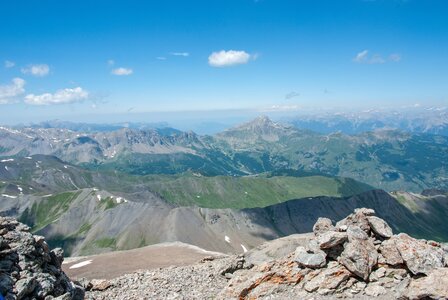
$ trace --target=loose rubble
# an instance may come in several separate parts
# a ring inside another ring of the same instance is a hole
[[[44,238],[40,236],[33,236],[29,231],[29,227],[19,222],[12,218],[0,217],[0,294],[7,300],[35,299],[56,300],[84,299],[84,289],[70,281],[69,279],[61,269],[61,265],[63,261],[63,250],[58,248],[50,251],[49,247]]]
[[[257,250],[251,250],[243,256],[202,260],[196,265],[184,267],[173,267],[130,274],[108,281],[84,282],[87,299],[259,299],[404,299],[448,299],[448,245],[430,241],[415,239],[403,233],[393,235],[392,230],[385,221],[377,217],[372,209],[361,208],[334,225],[329,219],[319,218],[313,229],[314,235],[308,239],[306,244],[301,244],[287,256],[277,257],[271,252],[273,258],[269,259],[265,254],[256,257],[266,257],[265,261],[257,261],[254,265],[245,260]],[[24,281],[22,286],[29,286]]]

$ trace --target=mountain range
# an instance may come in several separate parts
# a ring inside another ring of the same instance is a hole
[[[263,116],[252,121],[224,131],[213,136],[204,136],[167,128],[162,129],[158,128],[141,130],[125,128],[113,131],[99,132],[77,132],[62,128],[29,128],[17,129],[0,127],[0,155],[7,159],[11,157],[24,157],[37,154],[52,155],[71,163],[93,170],[116,170],[120,172],[139,175],[156,174],[176,174],[186,172],[192,172],[207,176],[225,175],[236,176],[255,175],[266,172],[314,175],[349,177],[377,188],[388,190],[405,190],[415,192],[430,188],[448,189],[448,172],[446,163],[448,159],[448,136],[420,133],[409,133],[396,130],[383,129],[354,135],[339,133],[323,134],[274,122]]]
[[[109,131],[80,132],[62,128],[0,128],[0,215],[12,216],[29,225],[34,233],[45,236],[51,246],[62,246],[68,255],[86,255],[116,250],[125,250],[158,243],[179,241],[213,251],[229,253],[244,252],[265,241],[292,234],[309,232],[318,216],[338,220],[357,207],[373,207],[381,217],[388,221],[395,232],[406,232],[418,237],[443,241],[448,239],[448,231],[443,225],[448,216],[447,169],[448,137],[421,133],[414,134],[393,130],[378,130],[357,135],[348,135],[341,133],[323,134],[272,121],[263,116],[212,136],[204,136],[168,128],[136,129],[125,128]]]

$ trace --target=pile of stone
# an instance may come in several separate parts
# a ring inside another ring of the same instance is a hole
[[[35,299],[55,300],[84,299],[84,289],[70,281],[61,269],[61,265],[63,261],[63,250],[58,248],[50,251],[49,247],[44,238],[40,236],[35,236],[30,233],[30,228],[12,218],[0,217],[0,293],[6,300]]]
[[[234,273],[226,288],[219,295],[219,299],[253,299],[267,297],[271,299],[284,299],[288,298],[313,299],[351,298],[362,299],[372,298],[381,299],[448,299],[448,246],[437,242],[415,239],[403,233],[396,235],[385,221],[375,216],[372,209],[361,208],[355,210],[353,214],[333,225],[330,219],[319,218],[313,229],[314,236],[304,247],[300,246],[291,254],[283,259],[271,261],[246,270],[240,270]]]

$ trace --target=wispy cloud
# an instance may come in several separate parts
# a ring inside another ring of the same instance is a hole
[[[85,100],[89,97],[89,93],[85,90],[80,87],[70,88],[62,89],[57,91],[53,94],[49,93],[45,93],[40,95],[28,94],[30,95],[25,96],[25,103],[33,105],[44,105],[65,104],[72,103],[81,102]]]
[[[155,58],[158,60],[166,60],[167,58],[163,56],[160,56]]]
[[[0,104],[6,104],[10,103],[15,102],[17,97],[24,93],[25,91],[24,87],[26,82],[22,79],[20,78],[13,78],[10,84],[2,85],[0,85]]]
[[[300,96],[300,93],[293,91],[291,92],[290,92],[285,95],[285,99],[287,100]]]
[[[6,68],[13,68],[15,66],[15,62],[7,60],[4,62],[5,69]]]
[[[248,53],[244,51],[229,50],[229,51],[222,50],[220,51],[211,53],[208,58],[209,65],[213,67],[225,67],[239,65],[248,63],[251,58],[256,60],[256,56],[252,56]]]
[[[389,57],[390,60],[394,62],[398,62],[401,61],[402,58],[400,54],[394,53],[395,54],[391,54]]]
[[[113,59],[109,59],[107,62],[108,65],[110,66],[114,66],[115,65],[115,61]]]
[[[191,53],[185,52],[171,52],[170,55],[177,56],[188,57],[190,54]]]
[[[30,65],[26,67],[21,69],[21,70],[23,74],[32,75],[38,77],[42,77],[48,75],[50,71],[50,67],[46,64],[33,64],[35,65]]]
[[[364,50],[358,53],[357,53],[353,60],[355,63],[374,64],[383,64],[387,62],[388,60],[394,62],[399,62],[401,59],[401,55],[396,53],[389,55],[387,59],[385,59],[382,55],[378,54],[369,55],[369,51],[368,50]]]
[[[269,112],[286,111],[296,111],[300,109],[301,108],[299,105],[293,104],[282,104],[280,105],[273,105],[269,107],[261,108],[260,111],[265,112]]]
[[[368,54],[368,50],[364,50],[360,52],[354,57],[353,61],[358,63],[365,62],[367,59]]]
[[[122,67],[114,69],[111,72],[111,74],[119,76],[127,76],[133,74],[133,69],[129,68],[125,68]]]

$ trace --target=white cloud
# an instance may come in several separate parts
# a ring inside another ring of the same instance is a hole
[[[188,52],[172,52],[169,54],[175,56],[179,56],[188,57],[190,54]]]
[[[285,105],[281,104],[279,105],[274,105],[260,109],[260,111],[265,112],[284,111],[296,111],[300,109],[301,108],[299,105],[293,104],[289,104]]]
[[[293,91],[285,95],[285,99],[288,100],[293,98],[296,97],[300,96],[300,93]]]
[[[109,59],[107,62],[109,66],[111,66],[115,65],[115,61],[113,59]]]
[[[57,91],[53,94],[49,93],[46,93],[39,95],[30,94],[25,97],[25,103],[33,105],[43,105],[62,104],[66,104],[70,103],[81,102],[85,100],[89,97],[89,93],[85,90],[80,87],[70,88],[62,89]]]
[[[24,93],[25,91],[24,87],[26,82],[23,79],[19,78],[16,78],[12,79],[11,84],[4,85],[0,85],[0,104],[5,104],[10,103],[14,101],[16,97]]]
[[[394,53],[395,54],[391,54],[389,57],[390,60],[394,62],[398,62],[401,61],[401,57],[402,58],[400,54]]]
[[[49,74],[50,70],[49,66],[46,64],[37,64],[33,65],[29,65],[28,67],[24,68],[21,69],[22,73],[31,75],[39,77],[41,77],[45,76]]]
[[[368,62],[368,63],[373,64],[384,64],[386,62],[385,59],[383,59],[380,55],[376,54],[371,57],[371,58]]]
[[[399,54],[394,53],[390,55],[385,59],[382,55],[378,54],[369,55],[369,50],[365,50],[360,52],[353,58],[353,61],[357,63],[372,64],[383,64],[387,62],[387,61],[398,62],[401,60],[401,55]]]
[[[160,56],[155,58],[158,60],[166,60],[166,57]]]
[[[240,51],[230,50],[228,51],[222,50],[218,52],[213,52],[208,58],[209,65],[215,67],[221,67],[232,66],[242,64],[246,64],[251,58],[251,55],[244,51]],[[257,57],[252,57],[254,59]]]
[[[364,51],[359,52],[355,57],[353,60],[358,63],[365,62],[367,59],[368,54],[368,50],[364,50]]]
[[[5,69],[6,68],[11,68],[15,66],[15,62],[7,60],[4,62]]]
[[[133,72],[133,70],[129,68],[125,68],[121,67],[119,68],[113,69],[111,73],[114,75],[120,76],[124,76],[131,75]]]

